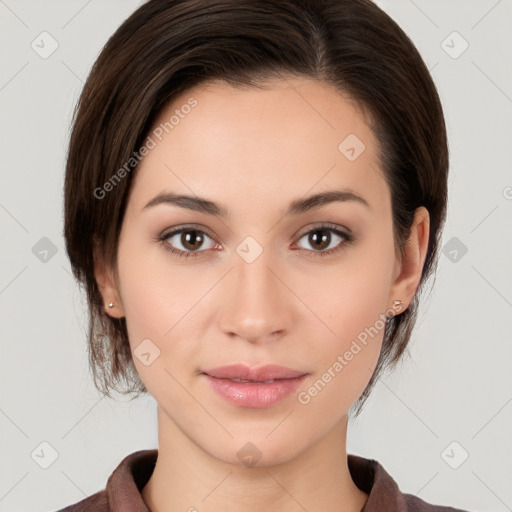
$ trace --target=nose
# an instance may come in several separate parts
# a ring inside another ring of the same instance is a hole
[[[296,313],[293,294],[286,285],[286,277],[275,260],[268,255],[269,251],[264,251],[253,263],[248,263],[236,254],[234,256],[234,267],[223,286],[221,302],[220,325],[222,331],[233,338],[238,338],[253,343],[263,344],[277,340],[289,333]]]

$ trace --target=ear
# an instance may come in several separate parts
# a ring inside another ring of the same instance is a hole
[[[389,300],[392,306],[394,301],[399,300],[403,302],[400,312],[405,311],[413,299],[420,282],[428,248],[430,223],[430,217],[427,209],[423,206],[416,209],[413,222],[408,239],[404,245],[402,257],[397,256],[394,272],[394,280],[390,292]],[[396,310],[396,306],[390,308]]]
[[[110,316],[116,318],[120,318],[124,317],[124,308],[123,308],[114,271],[106,263],[103,254],[98,248],[98,244],[95,243],[94,248],[94,275],[100,291],[103,300],[105,312]],[[109,303],[113,303],[113,308],[109,307]]]

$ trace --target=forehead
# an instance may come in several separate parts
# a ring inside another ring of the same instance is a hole
[[[137,170],[133,193],[134,199],[142,209],[143,202],[164,189],[207,196],[214,192],[219,200],[228,203],[243,190],[244,198],[258,201],[276,191],[291,197],[335,187],[372,190],[366,194],[382,195],[384,182],[380,166],[379,149],[368,117],[354,101],[331,85],[308,79],[273,79],[262,84],[263,88],[249,87],[234,87],[222,81],[208,82],[190,89],[175,98],[158,115],[148,135],[155,145],[143,159]]]

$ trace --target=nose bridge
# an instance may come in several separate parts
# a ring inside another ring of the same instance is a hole
[[[263,341],[275,336],[288,328],[288,318],[289,310],[286,304],[286,299],[283,295],[282,285],[274,274],[275,260],[270,249],[261,250],[260,254],[254,259],[256,247],[250,239],[241,243],[237,249],[237,254],[233,254],[234,258],[234,268],[230,278],[222,315],[222,329],[229,334],[234,334],[251,341]]]

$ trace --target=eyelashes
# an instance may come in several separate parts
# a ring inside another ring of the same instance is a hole
[[[156,240],[168,251],[174,256],[181,258],[191,258],[206,257],[209,250],[220,250],[222,246],[216,242],[213,234],[206,230],[191,226],[185,226],[167,231],[156,237]],[[338,253],[344,249],[346,245],[352,243],[354,239],[352,234],[336,225],[328,224],[323,223],[301,234],[296,242],[294,242],[293,247],[297,247],[298,243],[305,239],[307,244],[313,247],[320,245],[320,250],[299,248],[295,250],[305,253],[309,253],[308,256],[315,257],[319,256],[323,257],[333,255]],[[206,239],[211,239],[210,247],[204,248],[203,245]],[[341,240],[333,247],[331,247],[336,238]],[[182,245],[182,250],[173,246],[177,244]],[[174,238],[178,239],[171,245],[170,240]],[[200,248],[195,248],[194,245],[199,244]],[[328,246],[326,251],[324,245]]]

